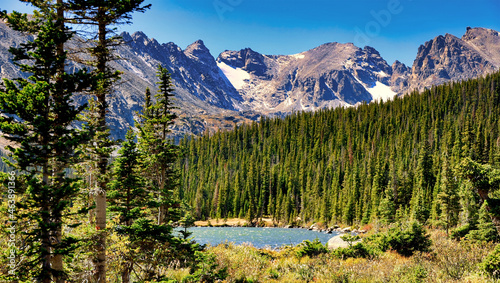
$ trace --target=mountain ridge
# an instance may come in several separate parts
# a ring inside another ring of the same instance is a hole
[[[117,56],[126,59],[113,62],[112,67],[123,72],[122,81],[109,98],[110,111],[107,118],[114,138],[123,138],[128,128],[133,125],[144,99],[145,88],[156,89],[156,68],[160,63],[170,71],[176,90],[176,103],[180,117],[172,129],[173,135],[179,138],[187,134],[198,134],[232,128],[236,125],[259,119],[261,115],[282,116],[298,111],[313,111],[319,109],[343,106],[351,106],[360,103],[389,99],[395,95],[400,95],[450,81],[458,81],[494,72],[500,68],[500,34],[492,29],[467,27],[465,34],[460,38],[450,34],[436,36],[420,46],[412,67],[395,60],[390,66],[375,48],[368,46],[361,48],[351,43],[326,43],[306,51],[290,55],[265,55],[248,48],[237,51],[224,51],[215,58],[202,40],[197,40],[183,49],[173,42],[161,43],[140,31],[132,34],[126,32],[120,33],[125,43],[115,49]],[[0,23],[0,74],[7,79],[23,76],[12,63],[8,48],[26,41],[26,37],[11,30],[4,23]],[[82,97],[76,102],[84,103],[86,98]]]

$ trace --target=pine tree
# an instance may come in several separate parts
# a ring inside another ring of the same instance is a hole
[[[460,171],[460,176],[469,181],[473,190],[480,198],[480,204],[485,203],[485,208],[490,214],[492,220],[500,236],[500,216],[499,212],[500,205],[500,201],[490,196],[500,188],[500,169],[492,168],[491,165],[483,165],[476,162],[469,158],[465,158],[459,165]]]
[[[385,193],[385,197],[381,199],[379,204],[378,209],[377,215],[380,221],[384,224],[388,224],[394,221],[394,218],[396,210],[395,208],[393,196],[393,190],[391,189],[386,189]]]
[[[5,87],[0,92],[0,129],[5,137],[17,144],[17,148],[7,147],[15,161],[13,165],[20,173],[19,179],[23,185],[23,203],[19,205],[19,210],[26,212],[18,217],[27,217],[34,225],[25,228],[25,254],[27,258],[17,270],[17,280],[36,280],[42,282],[64,282],[66,277],[63,266],[63,256],[71,255],[78,246],[78,240],[63,234],[64,218],[70,216],[68,212],[70,204],[75,198],[79,190],[76,178],[68,176],[64,171],[77,161],[77,146],[89,140],[91,134],[86,130],[80,130],[72,127],[84,106],[75,106],[72,99],[73,95],[89,89],[94,79],[86,70],[79,70],[71,74],[65,73],[66,59],[65,44],[73,34],[64,24],[62,1],[52,2],[29,1],[36,9],[32,20],[26,15],[15,12],[1,15],[14,30],[35,35],[34,39],[19,47],[10,49],[16,64],[24,72],[30,74],[28,79],[4,80]]]
[[[449,162],[446,155],[443,162],[443,167],[441,175],[441,192],[437,196],[437,200],[440,204],[441,212],[440,219],[446,229],[447,233],[448,233],[450,227],[455,226],[458,222],[458,215],[460,208],[459,198],[458,191],[458,185],[455,179],[453,172],[449,166]]]
[[[119,44],[119,38],[114,35],[114,26],[121,24],[130,23],[132,12],[144,12],[152,5],[141,6],[144,0],[67,0],[66,6],[71,15],[71,24],[96,27],[96,32],[92,34],[87,34],[86,37],[94,41],[88,52],[94,60],[87,63],[94,67],[98,78],[98,82],[91,91],[96,99],[96,112],[94,113],[96,129],[94,139],[91,144],[91,152],[96,160],[96,188],[93,192],[95,200],[95,220],[96,228],[100,231],[97,238],[96,249],[96,255],[94,260],[95,268],[95,280],[100,283],[106,282],[106,199],[108,168],[108,164],[112,143],[109,137],[109,130],[106,123],[107,98],[111,92],[113,85],[119,78],[119,72],[112,69],[109,64],[114,58],[112,48]]]
[[[157,225],[164,224],[171,220],[175,221],[178,216],[178,203],[174,200],[173,195],[174,188],[178,185],[178,181],[177,174],[174,170],[173,165],[178,155],[178,147],[172,144],[168,137],[169,127],[177,116],[173,111],[174,108],[172,100],[174,88],[168,70],[164,68],[160,65],[157,72],[159,89],[157,94],[155,95],[156,101],[150,104],[148,108],[144,108],[139,120],[139,149],[141,152],[141,162],[142,170],[149,181],[150,190],[157,194],[158,210]]]
[[[119,155],[113,163],[112,175],[113,179],[109,186],[107,193],[107,199],[109,203],[108,210],[112,213],[116,213],[119,219],[117,224],[119,225],[118,231],[119,235],[125,236],[136,235],[141,227],[133,226],[137,221],[144,220],[144,209],[150,201],[148,197],[148,193],[144,188],[144,182],[138,172],[139,157],[134,140],[135,136],[133,130],[129,129],[126,136],[126,140],[121,144],[121,148],[118,152]],[[137,241],[132,240],[143,240],[138,237],[131,237],[128,241],[124,241],[128,247],[127,248],[128,253],[124,255],[124,262],[121,264],[122,268],[121,272],[122,282],[130,282],[130,276],[133,267],[138,257],[137,250]]]
[[[497,243],[500,237],[494,225],[491,220],[491,216],[487,209],[487,205],[488,204],[484,203],[479,210],[479,216],[478,220],[477,229],[470,230],[466,237],[466,238],[480,241],[489,242],[493,241]]]

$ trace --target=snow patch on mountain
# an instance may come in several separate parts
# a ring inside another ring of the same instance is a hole
[[[393,91],[390,87],[378,81],[376,81],[374,86],[370,88],[367,88],[367,91],[372,95],[373,101],[379,101],[377,100],[386,101],[391,100],[397,93]]]
[[[249,80],[251,77],[249,73],[245,71],[240,68],[234,68],[228,65],[223,62],[217,62],[217,66],[220,68],[223,73],[233,86],[234,88],[238,90],[242,89],[245,84],[245,80]]]
[[[298,54],[289,55],[296,59],[304,59],[305,57],[306,56],[302,53],[298,53]]]
[[[379,72],[375,72],[373,73],[377,75],[381,78],[389,77],[391,76],[386,73],[387,72],[381,71],[377,71]]]

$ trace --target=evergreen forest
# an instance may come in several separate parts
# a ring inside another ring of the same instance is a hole
[[[404,217],[447,228],[461,224],[475,224],[482,199],[472,192],[470,183],[460,176],[462,160],[495,166],[500,166],[500,72],[483,78],[443,85],[395,98],[388,102],[374,102],[353,107],[297,113],[284,118],[262,118],[260,122],[241,126],[234,130],[196,138],[186,138],[180,143],[186,154],[177,164],[182,183],[177,193],[179,198],[188,200],[198,219],[241,217],[256,224],[262,217],[270,217],[277,223],[296,225],[317,222],[327,225],[342,224],[390,223]]]

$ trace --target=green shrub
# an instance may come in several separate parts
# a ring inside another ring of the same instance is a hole
[[[457,240],[461,240],[460,239],[465,237],[473,228],[470,224],[465,224],[465,225],[458,227],[452,230],[450,234],[450,238]]]
[[[491,224],[490,226],[485,226],[484,228],[480,227],[477,228],[483,228],[481,229],[476,230],[472,230],[464,237],[467,239],[479,241],[490,242],[498,242],[498,237],[499,239],[498,233],[496,229],[492,223]]]
[[[352,235],[348,233],[340,237],[343,241],[348,242],[349,246],[352,247],[353,243],[361,239],[359,235]]]
[[[310,257],[319,255],[320,254],[327,253],[328,249],[318,240],[320,239],[316,239],[312,241],[306,240],[299,244],[296,248],[295,252],[297,257],[310,256]]]
[[[491,276],[492,276],[496,278],[500,278],[500,245],[497,245],[493,251],[485,258],[481,264],[483,270]]]
[[[432,243],[423,226],[417,222],[410,222],[407,228],[402,225],[398,226],[390,229],[387,234],[387,242],[390,248],[394,250],[400,254],[404,256],[411,256],[415,251],[427,252]]]
[[[372,257],[376,255],[376,252],[368,246],[363,243],[358,243],[356,244],[346,248],[338,248],[333,251],[333,254],[337,257],[342,259],[351,258],[365,258]]]
[[[425,267],[420,264],[415,265],[398,267],[396,271],[398,275],[398,281],[402,282],[415,283],[425,282],[425,280],[428,276],[428,272],[425,268]]]
[[[224,280],[228,276],[227,267],[220,268],[216,262],[216,257],[213,253],[196,251],[195,253],[196,259],[196,265],[192,267],[191,272],[193,273],[183,279],[182,282],[215,282],[219,280]]]
[[[390,228],[387,232],[373,235],[365,239],[365,242],[369,250],[373,255],[377,250],[384,252],[391,249],[405,256],[411,256],[415,251],[428,252],[432,243],[423,226],[417,222],[413,222],[405,224],[400,223],[395,227]]]
[[[469,231],[469,232],[465,237],[468,239],[487,242],[499,242],[499,236],[495,226],[492,222],[490,214],[486,208],[486,201],[481,207],[479,211],[479,217],[477,227],[477,229]]]

